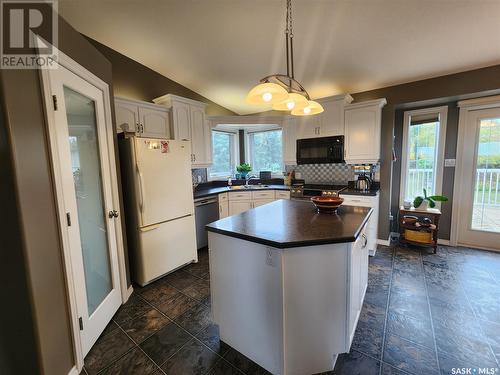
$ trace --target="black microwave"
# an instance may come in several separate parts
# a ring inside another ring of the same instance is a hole
[[[298,139],[296,151],[297,164],[316,164],[339,163],[344,163],[344,136],[332,136],[330,137],[326,137],[302,139]]]

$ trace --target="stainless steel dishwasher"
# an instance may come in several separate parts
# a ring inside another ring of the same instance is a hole
[[[205,225],[210,223],[219,219],[218,201],[218,197],[207,197],[205,198],[199,198],[194,200],[195,210],[196,235],[197,247],[199,249],[208,245],[208,237]]]

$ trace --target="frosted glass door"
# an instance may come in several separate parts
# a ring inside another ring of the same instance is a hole
[[[88,352],[122,303],[120,278],[118,262],[118,233],[120,225],[119,213],[114,209],[114,198],[118,195],[112,171],[114,167],[111,162],[114,150],[112,140],[113,129],[110,121],[106,119],[106,108],[103,90],[61,66],[49,72],[50,89],[57,105],[53,112],[48,111],[53,117],[53,124],[50,131],[51,143],[55,148],[54,157],[55,177],[58,197],[64,246],[65,261],[71,265],[69,281],[76,305],[77,327],[83,356]]]
[[[88,312],[90,316],[109,293],[112,288],[108,243],[100,164],[99,148],[97,136],[95,105],[93,100],[64,86],[64,96],[66,109],[73,178],[76,196],[80,234],[80,238],[87,298]]]
[[[500,108],[471,111],[468,117],[467,126],[465,130],[465,143],[462,158],[462,187],[460,214],[460,228],[458,232],[458,240],[460,244],[483,248],[500,249]]]

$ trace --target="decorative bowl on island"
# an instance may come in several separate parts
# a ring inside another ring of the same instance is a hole
[[[311,197],[311,200],[317,209],[318,212],[323,213],[335,213],[339,206],[343,203],[344,199],[339,197],[320,196]]]

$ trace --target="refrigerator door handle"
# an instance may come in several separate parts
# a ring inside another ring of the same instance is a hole
[[[161,226],[159,225],[151,225],[147,227],[143,227],[139,228],[140,232],[145,232],[157,229]]]
[[[137,173],[139,178],[139,182],[140,200],[140,204],[141,212],[144,213],[145,211],[144,192],[145,191],[144,184],[143,175],[140,169],[139,165],[136,165]]]

